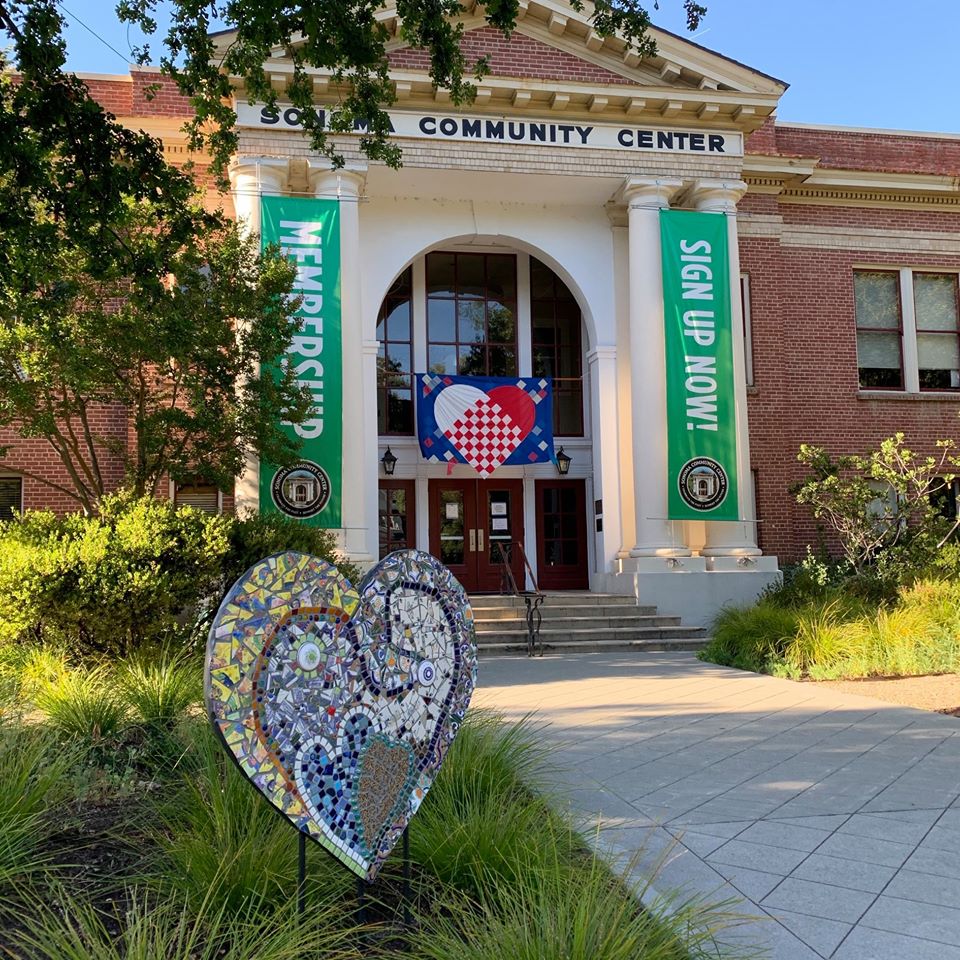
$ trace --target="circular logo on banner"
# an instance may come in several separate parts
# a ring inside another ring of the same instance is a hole
[[[328,503],[331,493],[331,484],[327,474],[318,464],[303,460],[289,467],[282,468],[275,474],[271,486],[271,494],[273,502],[280,511],[294,518],[307,518],[317,515]]]
[[[716,460],[706,457],[698,457],[687,462],[680,471],[678,485],[681,497],[686,504],[696,510],[706,511],[714,509],[724,501],[728,490],[728,478],[725,470]]]

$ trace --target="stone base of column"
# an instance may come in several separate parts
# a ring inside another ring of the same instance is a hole
[[[713,561],[700,557],[676,558],[671,564],[671,558],[639,558],[620,561],[612,573],[594,575],[591,579],[591,591],[635,597],[637,605],[655,607],[660,615],[679,616],[684,626],[709,628],[717,614],[728,605],[751,605],[767,587],[780,581],[781,576],[774,557],[762,557],[760,562],[749,565],[740,565],[732,560],[734,569],[719,569],[711,565]]]
[[[661,557],[679,557],[690,556],[691,552],[690,549],[683,545],[661,544],[654,544],[650,545],[639,545],[630,549],[627,557],[632,558]]]
[[[722,572],[779,572],[778,562],[776,556],[762,555],[758,549],[755,553],[724,556],[712,556],[704,557],[707,571]]]

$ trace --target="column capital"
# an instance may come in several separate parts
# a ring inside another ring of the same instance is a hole
[[[714,212],[735,213],[737,204],[749,187],[743,180],[724,180],[700,179],[695,182],[689,192],[687,199],[697,210],[705,212]]]
[[[662,178],[632,177],[626,178],[615,196],[615,200],[626,204],[631,208],[656,209],[669,207],[671,200],[679,193],[683,186],[683,181],[676,178]]]
[[[309,166],[309,182],[315,196],[351,200],[358,200],[364,189],[367,173],[366,165],[353,164],[340,168],[335,168],[326,160],[311,160]]]
[[[616,346],[612,345],[598,345],[589,351],[586,356],[588,364],[592,365],[602,360],[611,361],[615,361],[617,354]]]
[[[283,193],[286,187],[288,178],[288,164],[286,159],[274,157],[246,156],[234,158],[229,165],[228,174],[233,191],[272,193]]]

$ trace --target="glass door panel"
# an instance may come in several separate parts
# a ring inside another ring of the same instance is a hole
[[[536,501],[538,532],[538,577],[541,589],[585,589],[589,586],[585,505],[585,486],[582,480],[536,481]]]
[[[464,564],[466,557],[466,528],[464,516],[464,492],[460,490],[441,490],[439,497],[440,514],[438,518],[440,529],[440,560],[448,566]]]

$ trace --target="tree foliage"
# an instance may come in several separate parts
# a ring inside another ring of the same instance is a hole
[[[384,0],[298,0],[172,0],[172,21],[162,41],[161,65],[195,107],[196,115],[188,126],[194,148],[208,148],[214,159],[214,171],[221,177],[237,147],[231,77],[241,78],[249,99],[276,107],[277,94],[264,67],[274,50],[281,49],[291,69],[284,97],[301,112],[303,127],[314,149],[330,157],[337,166],[344,162],[327,135],[353,131],[356,119],[367,121],[367,131],[360,139],[360,149],[369,157],[398,167],[401,157],[399,146],[389,140],[390,122],[386,110],[395,100],[387,56],[388,29],[379,16]],[[454,106],[472,102],[476,89],[472,80],[481,80],[489,71],[488,57],[469,62],[461,47],[466,9],[461,0],[395,0],[402,40],[429,53],[429,75],[435,86],[447,90]],[[572,9],[581,13],[588,9],[592,27],[601,36],[619,35],[644,58],[656,54],[649,12],[638,0],[568,0]],[[508,36],[516,28],[520,0],[489,0],[477,8],[486,23]],[[157,32],[156,10],[159,0],[119,0],[120,18],[138,25],[147,35]],[[317,70],[328,73],[338,92],[336,107],[321,111],[315,101],[313,78]],[[695,0],[682,0],[689,29],[696,29],[707,9]],[[211,33],[217,23],[234,32],[221,57]],[[139,62],[150,62],[149,44],[139,51]]]
[[[905,446],[905,434],[897,433],[868,454],[833,457],[821,446],[802,444],[797,458],[811,473],[793,489],[798,502],[812,507],[814,517],[825,521],[834,534],[851,569],[858,576],[877,564],[907,564],[912,567],[930,562],[952,531],[938,509],[939,501],[951,485],[960,466],[953,439],[937,441],[938,456],[918,456]]]
[[[0,425],[14,427],[22,436],[44,438],[61,461],[69,481],[58,486],[89,513],[120,478],[138,495],[153,493],[165,475],[179,482],[199,476],[225,489],[240,472],[248,448],[276,464],[291,461],[297,449],[278,427],[279,421],[300,422],[308,415],[309,394],[297,387],[292,371],[278,378],[258,377],[259,365],[282,354],[296,328],[291,322],[293,269],[274,252],[262,256],[223,213],[205,211],[192,177],[166,163],[157,139],[125,129],[91,99],[85,85],[63,71],[62,21],[52,1],[32,0],[28,3],[0,4],[0,21],[14,39],[14,59],[19,75],[0,74]],[[49,476],[21,468],[21,472],[56,486]],[[119,461],[125,477],[110,471]]]

